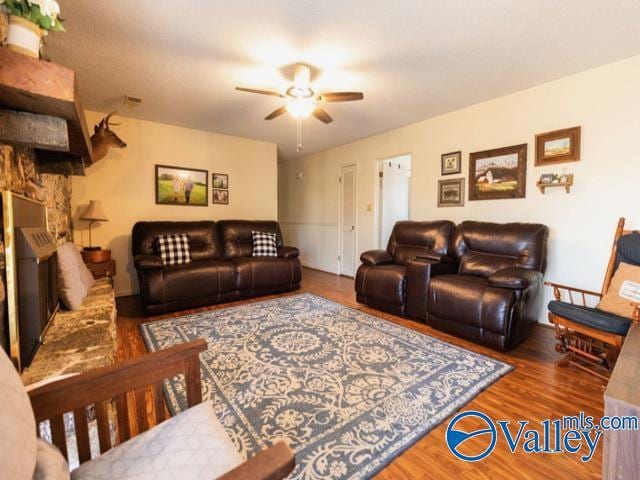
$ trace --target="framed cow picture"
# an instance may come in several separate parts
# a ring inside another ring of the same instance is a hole
[[[459,178],[455,179],[438,180],[438,207],[459,207],[464,206],[465,186],[465,178]]]

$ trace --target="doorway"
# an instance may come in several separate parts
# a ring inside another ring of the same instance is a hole
[[[340,202],[339,242],[339,274],[352,277],[355,276],[356,242],[356,186],[357,176],[356,165],[341,165],[339,181]]]
[[[398,220],[409,220],[411,187],[411,155],[407,154],[382,160],[378,164],[378,192],[377,196],[378,214],[378,248],[385,248],[394,225]]]

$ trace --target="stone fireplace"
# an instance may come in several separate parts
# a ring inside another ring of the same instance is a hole
[[[10,190],[14,192],[39,201],[46,204],[50,233],[58,244],[72,240],[71,205],[71,177],[66,175],[52,174],[42,174],[38,172],[37,160],[32,149],[14,147],[7,145],[0,144],[0,190]],[[7,352],[8,344],[5,277],[5,267],[2,223],[0,220],[0,344]],[[0,218],[3,212],[0,208]]]

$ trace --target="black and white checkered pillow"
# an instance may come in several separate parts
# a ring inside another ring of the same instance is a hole
[[[191,263],[191,259],[189,243],[189,236],[186,234],[168,234],[164,235],[159,235],[155,236],[158,253],[162,259],[163,265],[168,266]]]
[[[277,257],[276,234],[267,232],[252,231],[253,243],[253,251],[252,255],[255,257]]]

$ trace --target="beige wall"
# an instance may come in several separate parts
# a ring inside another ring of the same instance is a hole
[[[113,129],[129,145],[125,150],[112,149],[106,157],[89,168],[85,177],[73,177],[72,204],[75,227],[75,243],[88,245],[87,223],[77,218],[90,199],[101,200],[110,221],[94,226],[93,243],[111,249],[117,265],[115,287],[117,295],[127,295],[137,292],[138,286],[130,251],[130,235],[133,224],[139,220],[187,220],[243,218],[252,219],[275,219],[277,215],[277,152],[275,144],[236,137],[193,130],[162,124],[121,117],[113,121],[121,124]],[[155,205],[154,164],[161,164],[203,169],[213,172],[229,174],[230,202],[228,206],[211,204],[211,179],[209,175],[209,206],[203,207]],[[86,111],[87,120],[92,129],[104,114]]]
[[[376,210],[374,194],[377,160],[405,153],[413,155],[411,211],[411,219],[448,219],[458,222],[464,220],[542,222],[550,227],[548,279],[596,290],[600,289],[613,233],[618,217],[625,216],[631,226],[640,227],[639,155],[640,123],[637,107],[640,103],[640,55],[566,78],[502,97],[300,159],[279,164],[279,215],[289,242],[300,247],[304,264],[332,272],[337,271],[338,233],[338,172],[341,164],[357,163],[358,177],[357,248],[359,252],[376,247]],[[462,174],[443,178],[468,177],[468,156],[470,152],[517,144],[528,143],[527,192],[525,199],[466,202],[463,208],[437,208],[437,183],[440,178],[440,157],[442,153],[459,150],[463,152]],[[582,125],[582,161],[549,167],[534,167],[534,136],[539,132]],[[568,196],[562,189],[551,189],[543,196],[534,184],[542,173],[563,173],[575,173],[575,186]],[[547,289],[545,300],[551,299]]]

